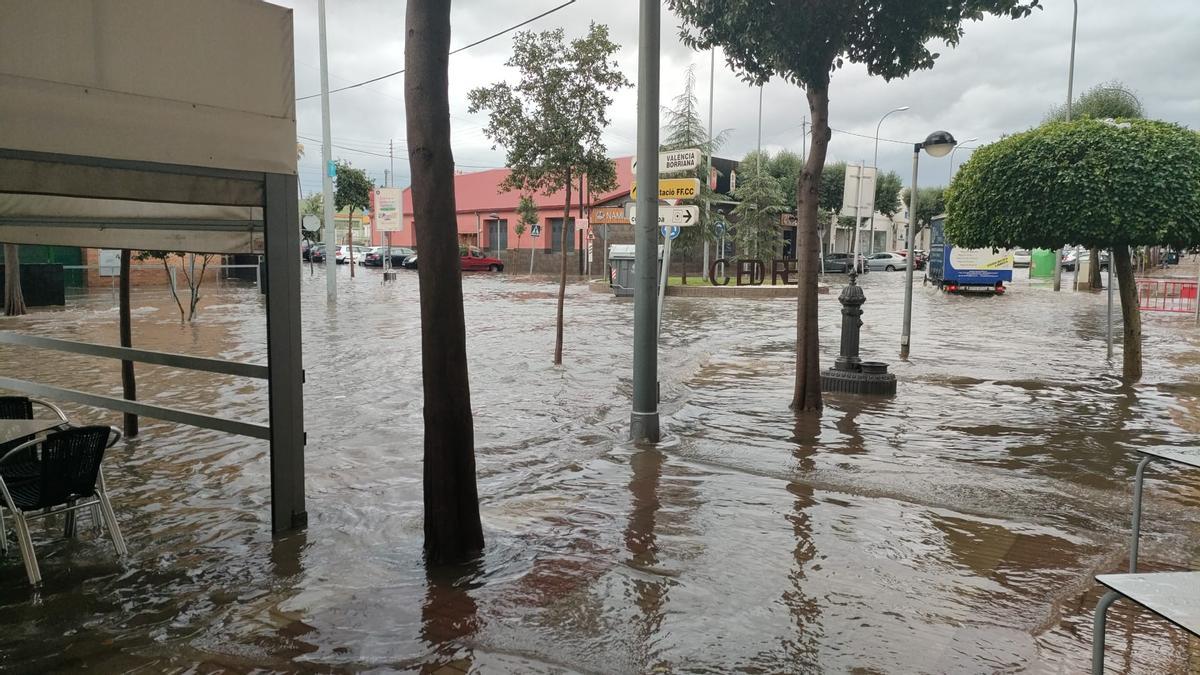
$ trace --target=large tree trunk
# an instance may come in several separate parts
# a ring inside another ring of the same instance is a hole
[[[422,331],[422,373],[424,397],[424,547],[428,563],[435,566],[469,560],[484,547],[478,503],[461,274],[454,190],[454,166],[450,143],[448,88],[448,56],[450,36],[450,2],[443,0],[408,0],[406,13],[405,74],[406,121],[414,216],[423,225],[415,231],[421,258],[418,269]]]
[[[797,248],[798,296],[796,346],[796,369],[794,391],[791,408],[796,411],[813,411],[821,408],[818,320],[818,280],[819,264],[817,228],[820,177],[825,161],[830,133],[828,122],[828,90],[827,86],[819,88],[810,87],[807,92],[812,122],[812,147],[797,184],[797,205],[798,235]]]
[[[565,184],[565,200],[560,240],[561,257],[560,274],[560,281],[557,301],[556,338],[554,356],[554,365],[561,365],[562,361],[563,335],[564,329],[564,307],[566,280],[567,243],[572,239],[568,235],[567,224],[570,217],[571,195],[571,172],[568,168]]]
[[[26,314],[26,307],[22,291],[20,277],[19,246],[15,244],[4,244],[5,276],[5,289],[4,308],[6,316],[16,316]]]
[[[131,251],[124,249],[120,255],[119,284],[119,338],[121,347],[132,348],[131,312],[130,307],[130,281]],[[137,401],[134,365],[133,361],[121,360],[121,375],[124,400]],[[138,435],[138,416],[126,412],[123,416],[123,429],[125,437],[133,437]]]
[[[1094,290],[1103,289],[1103,284],[1101,274],[1101,268],[1100,251],[1096,248],[1091,248],[1089,252],[1090,260],[1089,287]]]
[[[1111,264],[1114,265],[1120,294],[1123,329],[1123,376],[1127,382],[1136,382],[1142,377],[1142,357],[1141,328],[1139,302],[1129,248],[1122,245],[1113,246]]]

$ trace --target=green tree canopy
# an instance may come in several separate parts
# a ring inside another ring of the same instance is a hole
[[[613,93],[630,84],[613,57],[620,48],[610,40],[607,25],[591,23],[587,36],[566,42],[562,28],[539,33],[518,32],[514,39],[513,54],[505,64],[519,71],[517,84],[502,82],[472,90],[468,97],[471,113],[490,110],[489,121],[483,132],[498,145],[504,146],[509,173],[500,189],[549,194],[564,189],[563,224],[569,222],[572,183],[586,175],[590,192],[604,192],[616,186],[616,171],[601,137],[609,123],[608,112]],[[565,299],[568,237],[564,227],[562,238],[554,363],[562,363],[563,311]]]
[[[1140,313],[1129,246],[1164,244],[1184,247],[1200,243],[1200,135],[1175,124],[1146,120],[1116,122],[1086,119],[1068,122],[1051,123],[979,148],[957,173],[946,193],[946,236],[953,243],[967,247],[1013,247],[1058,249],[1065,244],[1081,244],[1095,248],[1110,248],[1118,280],[1123,318],[1123,376],[1133,382],[1142,376]]]
[[[351,214],[355,211],[364,211],[368,209],[370,204],[370,193],[374,188],[374,184],[362,169],[355,169],[347,162],[337,162],[336,171],[335,209],[339,212],[344,209],[349,209]],[[316,203],[320,206],[319,198]]]
[[[1100,247],[1148,245],[1192,245],[1200,243],[1200,134],[1171,123],[1136,119],[1116,124],[1084,119],[1068,123],[1051,123],[979,148],[959,170],[946,194],[947,236],[957,244],[970,247],[994,246],[1055,249],[1069,243]]]
[[[1093,86],[1073,101],[1071,112],[1072,119],[1094,118],[1099,119],[1144,118],[1146,113],[1139,97],[1118,80]],[[1067,121],[1067,113],[1065,104],[1054,108],[1047,114],[1045,122]]]
[[[702,157],[698,167],[693,171],[681,175],[690,175],[700,180],[701,189],[696,198],[686,202],[701,204],[706,200],[718,198],[709,186],[707,160],[725,141],[730,131],[724,130],[710,137],[705,123],[702,119],[696,89],[695,65],[691,64],[685,71],[683,91],[675,98],[672,107],[663,111],[664,132],[660,150],[700,149]],[[677,251],[692,251],[704,241],[714,241],[717,235],[711,214],[702,210],[700,222],[693,226],[682,228],[680,235],[673,244]]]
[[[733,235],[739,259],[770,260],[777,256],[784,243],[779,216],[786,211],[784,195],[778,180],[767,171],[758,172],[751,169],[746,170],[744,178],[740,178],[734,196],[739,201],[732,214],[735,220],[735,227]],[[742,166],[754,166],[743,162]]]
[[[907,0],[876,0],[872,2],[848,2],[844,0],[809,0],[805,2],[763,2],[759,0],[667,0],[667,4],[684,22],[680,37],[692,48],[705,49],[720,46],[729,65],[749,83],[761,85],[776,76],[806,89],[812,123],[812,149],[797,187],[799,293],[797,317],[797,368],[792,409],[813,411],[821,407],[817,290],[817,248],[818,193],[829,142],[829,85],[832,72],[848,63],[862,64],[869,73],[890,80],[933,65],[938,54],[930,49],[937,38],[950,45],[959,43],[965,21],[982,19],[985,14],[1021,17],[1028,15],[1041,0],[945,0],[938,2]]]
[[[945,198],[946,188],[938,186],[919,187],[916,219],[914,226],[914,234],[918,234],[931,223],[933,218],[946,212]],[[911,204],[910,188],[905,188],[902,192],[902,202],[906,205]]]

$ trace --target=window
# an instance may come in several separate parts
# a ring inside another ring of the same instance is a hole
[[[556,252],[562,250],[563,236],[562,218],[552,218],[548,220],[552,229],[551,250]],[[566,233],[567,237],[566,244],[566,252],[573,252],[575,249],[575,222],[573,217],[567,221]]]
[[[504,219],[488,221],[488,240],[490,250],[497,252],[507,250],[508,246],[508,221]]]

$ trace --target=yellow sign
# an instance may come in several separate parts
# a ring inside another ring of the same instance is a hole
[[[700,182],[698,178],[676,178],[674,179],[660,179],[658,185],[658,199],[687,199],[694,198],[699,194]],[[635,183],[631,191],[631,198],[637,200],[637,187]]]

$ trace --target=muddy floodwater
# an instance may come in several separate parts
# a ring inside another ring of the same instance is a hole
[[[513,673],[899,673],[1082,672],[1089,666],[1096,572],[1122,570],[1127,549],[1132,476],[1138,447],[1200,443],[1200,331],[1188,317],[1145,316],[1145,378],[1127,387],[1105,355],[1105,301],[1101,294],[1061,292],[1019,281],[1001,298],[944,296],[916,282],[912,359],[898,362],[903,274],[873,273],[865,277],[864,357],[889,361],[900,382],[894,400],[828,397],[821,417],[798,421],[787,408],[794,369],[795,303],[783,300],[668,298],[660,352],[665,442],[654,450],[628,445],[632,303],[576,284],[568,290],[564,367],[552,367],[555,285],[502,276],[467,275],[464,284],[485,553],[474,565],[430,576],[421,559],[421,402],[417,281],[412,272],[385,286],[375,270],[341,275],[337,308],[326,307],[323,269],[302,278],[308,530],[279,540],[270,537],[268,451],[265,442],[143,419],[143,435],[113,448],[105,461],[109,488],[131,555],[117,561],[107,540],[84,527],[76,540],[62,541],[53,524],[34,528],[45,586],[31,592],[15,549],[0,565],[0,668],[8,672],[395,671]],[[254,287],[228,284],[207,290],[196,323],[182,327],[170,295],[157,287],[136,288],[133,297],[135,347],[265,363],[264,308]],[[1162,466],[1148,473],[1142,559],[1146,569],[1200,568],[1200,476]],[[248,421],[267,422],[263,382],[139,364],[139,392],[143,400]],[[1200,653],[1180,632],[1119,601],[1109,613],[1109,666],[1114,672],[1185,673]],[[119,367],[114,361],[0,346],[0,373],[119,396]],[[0,329],[117,344],[117,312],[111,291],[71,296],[68,307],[0,321]],[[837,354],[840,277],[830,276],[833,292],[820,302],[823,364]],[[120,423],[115,413],[67,405],[74,421]]]

